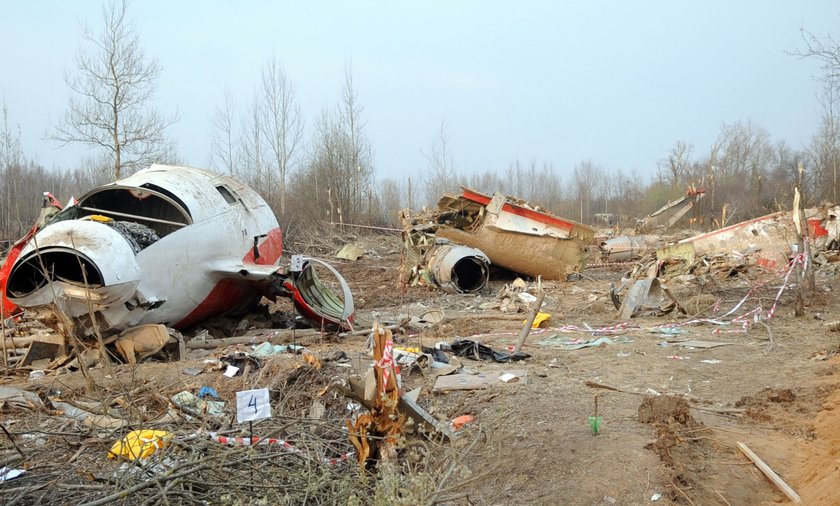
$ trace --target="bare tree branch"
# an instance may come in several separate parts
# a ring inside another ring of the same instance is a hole
[[[65,82],[72,92],[64,118],[50,137],[63,144],[79,143],[105,150],[113,163],[114,177],[120,179],[123,169],[133,169],[173,155],[174,147],[165,138],[165,129],[176,120],[162,116],[148,104],[154,96],[161,68],[157,60],[146,57],[140,45],[139,37],[127,16],[128,0],[111,0],[102,10],[102,31],[96,34],[87,26],[83,26],[83,45],[76,57],[74,72],[65,71]]]

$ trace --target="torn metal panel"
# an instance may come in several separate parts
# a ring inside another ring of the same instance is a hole
[[[680,259],[690,264],[694,262],[696,257],[696,251],[693,243],[690,242],[686,243],[679,243],[666,246],[657,250],[656,255],[658,261],[661,262],[667,259]]]
[[[627,320],[639,314],[647,311],[662,312],[668,311],[664,306],[666,303],[666,294],[663,290],[657,278],[648,278],[650,279],[637,280],[631,287],[626,294],[619,310],[619,315],[622,320]]]
[[[161,323],[174,328],[186,328],[211,316],[240,309],[257,302],[262,295],[285,295],[295,299],[295,307],[319,325],[326,323],[343,326],[352,321],[352,296],[339,275],[345,297],[339,308],[334,302],[340,299],[310,276],[289,274],[278,266],[282,250],[282,234],[272,210],[253,189],[228,177],[189,167],[154,165],[127,178],[93,189],[78,200],[78,204],[63,209],[25,243],[19,258],[11,265],[5,293],[11,302],[26,308],[53,311],[56,307],[77,323],[79,336],[94,333],[94,321],[100,332],[116,331],[140,325]],[[272,292],[278,277],[291,276],[290,290]]]
[[[680,241],[678,244],[692,243],[696,255],[706,255],[716,253],[722,253],[727,254],[749,250],[759,251],[759,263],[769,268],[775,268],[787,262],[792,250],[791,246],[797,242],[796,234],[791,212],[779,212],[736,224]]]
[[[330,330],[351,330],[355,311],[353,298],[349,286],[341,275],[330,265],[317,259],[297,256],[293,257],[292,268],[288,274],[284,275],[280,272],[275,273],[272,287],[278,295],[286,295],[292,298],[295,308],[299,314],[319,328]],[[325,268],[335,277],[341,288],[342,297],[338,296],[325,284],[321,281],[314,267],[317,264]]]
[[[498,193],[491,197],[466,188],[460,197],[445,196],[439,203],[441,221],[435,232],[435,236],[482,250],[494,264],[519,273],[531,276],[541,276],[545,279],[565,279],[567,275],[584,269],[587,258],[587,248],[595,233],[594,228],[551,215],[524,203]],[[446,219],[454,214],[458,219]]]
[[[684,196],[673,202],[668,203],[658,210],[642,219],[636,230],[641,233],[648,233],[660,227],[667,229],[673,226],[705,196],[705,190],[699,190],[689,189]]]

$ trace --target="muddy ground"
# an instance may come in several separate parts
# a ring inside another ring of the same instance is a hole
[[[743,441],[800,495],[804,504],[838,504],[840,500],[840,388],[840,333],[828,324],[840,319],[837,274],[817,275],[817,291],[807,299],[805,316],[793,317],[793,290],[784,291],[774,317],[765,324],[718,326],[700,323],[680,327],[682,334],[653,333],[650,328],[667,323],[686,323],[692,315],[721,316],[735,306],[753,286],[771,278],[733,316],[761,306],[766,314],[781,286],[782,277],[757,269],[682,284],[667,283],[689,313],[634,318],[628,327],[594,335],[585,329],[601,329],[620,323],[609,296],[610,284],[620,284],[622,268],[590,269],[577,282],[541,284],[547,294],[543,310],[553,315],[546,327],[532,332],[523,350],[532,356],[513,365],[460,359],[472,371],[494,376],[510,370],[525,370],[526,379],[482,390],[432,393],[433,380],[418,373],[402,373],[407,386],[424,386],[419,402],[441,421],[470,413],[476,420],[446,458],[454,465],[439,467],[434,478],[439,490],[454,486],[445,502],[456,504],[785,504],[788,500],[741,452],[736,444]],[[468,337],[502,352],[516,343],[525,313],[512,313],[517,304],[501,295],[514,278],[502,274],[478,295],[449,295],[426,287],[402,287],[399,283],[400,253],[398,239],[386,236],[357,239],[367,254],[356,262],[334,260],[334,264],[347,279],[357,300],[357,330],[369,327],[375,321],[390,323],[437,308],[447,315],[443,323],[396,334],[397,346],[429,346]],[[266,386],[291,391],[301,371],[301,356],[283,355],[245,377],[226,378],[201,364],[204,359],[249,348],[243,344],[218,350],[192,351],[186,361],[146,362],[133,369],[124,364],[90,371],[100,388],[114,381],[168,396],[180,390],[214,385],[223,399],[231,399],[237,389]],[[80,432],[72,463],[92,469],[105,465],[104,453],[122,429],[107,431],[81,428],[80,424],[60,425],[61,416],[7,412],[1,416],[29,460],[29,482],[11,481],[0,486],[0,497],[34,504],[50,490],[36,476],[53,476],[55,463],[49,463],[61,433]],[[323,395],[323,387],[366,368],[365,336],[309,337],[300,339],[324,364],[307,388],[275,408],[290,420],[308,413],[316,390],[339,431],[346,400],[336,393]],[[64,397],[80,399],[96,395],[80,372],[61,375],[51,372],[34,382],[8,371],[2,385],[61,392]],[[613,343],[577,349],[537,344],[552,336],[584,342],[607,336]],[[149,421],[166,411],[165,402],[149,403],[139,415]],[[685,347],[670,341],[690,339],[726,343],[712,348]],[[326,360],[339,350],[351,359],[340,367]],[[596,436],[588,421],[595,413],[596,396],[601,426]],[[283,300],[270,307],[275,314],[291,310]],[[250,329],[257,339],[271,337],[271,330]],[[189,367],[205,368],[197,377],[182,374]],[[249,503],[239,496],[208,501]],[[5,437],[1,444],[5,456],[15,452]],[[332,503],[325,488],[317,503]],[[25,483],[44,485],[27,492]],[[227,333],[241,336],[234,323]],[[38,426],[50,428],[35,436]],[[248,326],[261,319],[251,316]]]

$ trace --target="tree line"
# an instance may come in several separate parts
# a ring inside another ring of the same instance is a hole
[[[340,95],[333,106],[321,110],[309,128],[297,100],[295,84],[275,55],[268,59],[256,77],[253,95],[244,102],[227,90],[212,115],[212,132],[208,141],[209,168],[232,175],[254,187],[273,208],[288,234],[313,224],[338,223],[396,226],[400,209],[434,206],[441,194],[466,186],[488,193],[498,191],[539,204],[543,210],[593,225],[598,214],[612,214],[626,227],[691,189],[704,189],[708,195],[692,213],[690,226],[710,229],[790,207],[795,186],[801,182],[807,205],[838,201],[840,149],[837,130],[840,107],[840,45],[834,38],[818,38],[803,30],[803,47],[791,56],[820,61],[822,86],[820,127],[806,147],[792,147],[753,122],[724,123],[711,146],[693,146],[678,139],[658,163],[654,176],[603,167],[593,160],[583,160],[571,167],[560,167],[549,161],[515,160],[502,167],[490,167],[459,171],[453,160],[451,137],[444,122],[422,152],[426,162],[425,172],[400,178],[376,176],[373,140],[366,134],[364,110],[350,64],[345,67]],[[144,53],[126,0],[113,0],[103,6],[100,29],[82,26],[83,47],[64,78],[70,93],[65,115],[48,133],[58,144],[79,143],[92,148],[94,155],[73,169],[47,170],[27,157],[13,113],[3,101],[0,136],[0,240],[13,240],[24,234],[37,216],[41,191],[50,191],[60,199],[77,196],[96,185],[125,176],[152,163],[184,163],[166,129],[179,118],[159,113],[152,105],[161,68],[157,60]]]

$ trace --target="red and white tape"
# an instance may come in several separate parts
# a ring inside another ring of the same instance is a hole
[[[752,286],[744,297],[737,302],[731,309],[724,314],[713,318],[697,318],[683,322],[672,322],[647,326],[622,322],[614,325],[594,328],[585,323],[581,326],[572,324],[535,329],[531,330],[531,335],[562,333],[606,334],[618,334],[631,330],[638,330],[664,328],[676,328],[705,323],[717,326],[711,333],[746,333],[751,325],[760,321],[770,320],[775,314],[782,296],[789,284],[790,278],[797,264],[801,264],[806,271],[808,267],[808,261],[804,254],[798,254],[785,266],[775,271],[765,279]],[[765,314],[761,305],[730,319],[726,318],[738,311],[752,296],[756,291],[783,275],[783,282],[776,295],[769,311]],[[517,332],[475,334],[472,338],[496,336],[516,336]],[[720,309],[720,300],[716,300],[712,312],[717,313]],[[735,327],[731,329],[723,329],[730,326]]]
[[[231,437],[221,436],[214,432],[207,432],[209,439],[224,445],[235,446],[268,445],[277,446],[285,450],[290,453],[300,455],[309,458],[313,458],[305,452],[285,440],[276,438],[265,438]],[[325,464],[334,466],[347,461],[354,455],[354,452],[348,452],[338,457],[330,458],[323,457],[315,459]]]

